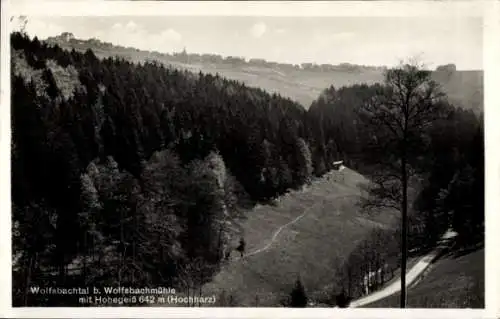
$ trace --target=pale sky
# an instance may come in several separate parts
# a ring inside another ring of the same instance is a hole
[[[198,16],[110,16],[103,17],[87,16],[62,17],[58,16],[42,16],[28,17],[27,31],[31,36],[35,35],[42,39],[65,32],[71,32],[78,38],[86,39],[94,37],[115,44],[168,53],[181,50],[185,47],[190,53],[207,53],[265,59],[271,61],[290,63],[302,63],[306,62],[335,64],[348,63],[378,66],[382,65],[393,66],[403,59],[418,56],[429,66],[434,67],[441,64],[454,63],[458,69],[482,69],[482,19],[477,17],[452,16],[439,17],[372,17],[368,16],[348,17],[344,16],[332,17],[320,17]]]

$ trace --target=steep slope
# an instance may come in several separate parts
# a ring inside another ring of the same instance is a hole
[[[241,222],[247,247],[245,256],[241,259],[236,251],[211,282],[203,286],[200,293],[204,296],[216,295],[218,299],[216,306],[226,306],[231,305],[244,306],[277,307],[288,296],[298,275],[310,296],[323,292],[326,285],[332,288],[335,276],[335,270],[363,238],[376,227],[390,227],[394,217],[388,214],[380,216],[377,222],[368,219],[358,213],[356,204],[361,194],[358,184],[366,183],[366,179],[351,169],[345,168],[340,171],[332,171],[301,191],[295,191],[282,196],[276,205],[259,206],[247,214],[247,218]]]
[[[118,55],[135,62],[143,62],[149,60],[155,60],[181,68],[196,72],[200,71],[213,74],[218,73],[226,78],[243,82],[249,86],[258,87],[270,92],[275,92],[301,103],[307,109],[324,89],[331,86],[338,87],[364,83],[371,84],[383,81],[384,68],[360,66],[346,64],[336,65],[311,65],[305,64],[301,66],[254,60],[246,61],[238,58],[230,57],[224,58],[214,55],[182,54],[171,55],[117,46],[94,39],[86,40],[69,39],[60,36],[47,39],[49,43],[56,44],[64,48],[84,51],[91,48],[97,56],[106,57]],[[462,107],[472,109],[479,113],[483,107],[483,71],[471,71],[441,70],[433,75],[441,85],[450,98],[451,102]]]

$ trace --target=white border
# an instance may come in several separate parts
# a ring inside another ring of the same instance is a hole
[[[186,318],[199,317],[222,318],[353,318],[428,318],[494,318],[499,316],[500,284],[497,264],[500,259],[500,242],[496,229],[499,225],[500,156],[495,146],[500,141],[499,92],[500,75],[498,65],[500,58],[500,4],[496,1],[459,1],[451,2],[407,1],[354,1],[318,2],[314,1],[224,2],[197,2],[93,1],[40,1],[2,0],[1,45],[1,73],[0,160],[1,189],[0,194],[0,243],[1,273],[0,282],[0,313],[1,317],[74,318],[86,318],[98,316],[104,318],[137,317],[151,318],[163,317]],[[443,17],[459,15],[484,17],[484,54],[486,163],[486,274],[486,310],[448,310],[350,309],[346,310],[313,308],[303,309],[259,308],[51,308],[11,308],[10,302],[11,298],[10,191],[10,82],[9,17],[13,15],[56,16],[90,15],[95,16],[128,15],[220,16],[423,16]]]
[[[12,14],[37,15],[52,15],[72,16],[76,15],[113,16],[141,15],[152,16],[164,15],[171,16],[309,16],[424,16],[433,16],[438,17],[459,15],[466,16],[482,16],[485,1],[467,1],[437,2],[431,3],[424,1],[290,1],[144,1],[137,2],[133,1],[55,1],[15,0],[16,5],[12,7]]]
[[[11,209],[10,204],[11,200],[10,187],[10,51],[9,47],[10,41],[8,10],[6,1],[1,1],[1,35],[0,42],[1,46],[0,65],[0,141],[0,178],[0,209],[0,310],[0,316],[4,316],[4,312],[11,306],[11,287],[11,275]]]
[[[486,239],[485,246],[485,289],[485,303],[488,309],[495,310],[496,316],[500,317],[500,278],[498,274],[500,257],[500,238],[498,229],[500,225],[499,221],[500,205],[499,197],[500,193],[500,155],[498,147],[500,146],[500,126],[498,122],[500,118],[500,104],[498,84],[500,83],[500,4],[497,0],[485,8],[483,41],[484,89],[485,152],[485,197],[485,209],[486,213],[485,220]]]

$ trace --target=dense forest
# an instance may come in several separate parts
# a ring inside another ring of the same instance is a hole
[[[413,255],[432,247],[447,229],[452,228],[458,233],[456,249],[484,242],[484,133],[482,113],[479,117],[471,111],[450,105],[445,96],[435,107],[431,124],[421,128],[417,137],[408,140],[410,169],[412,176],[409,180],[409,221],[407,237],[408,249]],[[308,116],[321,119],[321,125],[313,126],[316,131],[313,136],[324,136],[325,140],[335,140],[342,158],[352,167],[375,180],[383,174],[385,182],[392,182],[390,178],[392,172],[386,172],[381,164],[387,158],[391,165],[398,166],[392,155],[399,150],[397,145],[379,141],[374,148],[374,140],[389,140],[387,133],[379,125],[372,131],[360,112],[370,98],[378,94],[384,89],[384,85],[356,85],[337,89],[330,87],[311,106]],[[382,273],[374,283],[372,288],[376,289],[389,280],[393,278],[394,270],[401,266],[401,226],[399,223],[394,229],[388,230],[375,229],[370,236],[363,240],[337,271],[337,282],[331,299],[341,292],[353,298],[363,296],[363,277],[371,270],[381,269]],[[396,202],[401,200],[400,183],[388,183],[387,188],[396,185],[396,191],[391,190],[390,195],[396,195]],[[380,209],[367,208],[360,205],[367,215],[380,213]],[[375,188],[375,194],[381,195],[380,188]],[[324,302],[334,303],[336,301],[328,300]],[[393,208],[389,204],[384,209]]]
[[[95,286],[105,282],[141,286],[149,284],[181,285],[183,271],[188,273],[192,264],[202,265],[207,274],[213,273],[238,226],[232,223],[239,208],[263,201],[309,181],[312,171],[310,140],[304,109],[293,101],[211,75],[187,73],[152,63],[134,64],[118,58],[98,60],[90,50],[84,54],[64,51],[18,33],[11,36],[12,49],[28,61],[26,66],[14,65],[12,79],[12,168],[13,223],[18,237],[14,238],[14,251],[21,254],[16,264],[21,270],[15,273],[18,290],[15,295],[22,304],[26,286],[47,284],[31,281],[42,274],[61,285],[73,277],[68,265],[81,268],[78,273]],[[62,68],[78,70],[73,90],[62,90],[55,75]],[[325,163],[337,157],[332,148]]]
[[[90,49],[83,53],[64,50],[15,32],[11,35],[12,55],[12,144],[13,297],[15,306],[32,305],[65,306],[78,303],[73,296],[49,296],[29,294],[30,286],[174,286],[189,291],[210,279],[220,266],[226,251],[239,239],[238,219],[255,203],[269,200],[294,188],[298,188],[330,170],[335,160],[344,160],[346,164],[371,177],[376,170],[377,157],[368,150],[374,133],[367,130],[357,110],[381,88],[382,84],[326,89],[308,111],[292,100],[215,75],[183,71],[152,62],[134,64],[118,57],[98,59]],[[443,103],[438,120],[421,132],[426,141],[423,159],[418,161],[418,191],[411,213],[432,235],[424,238],[429,246],[451,223],[465,242],[482,239],[484,222],[483,184],[484,180],[482,119],[471,112]]]
[[[413,169],[415,177],[412,182],[417,191],[411,208],[413,223],[427,227],[424,232],[428,235],[419,239],[428,240],[430,244],[448,227],[450,223],[466,237],[475,234],[483,234],[474,228],[481,226],[484,221],[484,133],[482,113],[478,118],[472,111],[455,107],[444,101],[439,107],[435,120],[420,133],[423,143],[409,145],[419,149],[411,155],[415,158]],[[315,131],[312,136],[320,136],[326,141],[335,141],[339,153],[349,166],[368,176],[375,176],[378,172],[378,164],[382,160],[380,150],[374,150],[372,146],[374,137],[383,136],[381,132],[374,132],[367,129],[366,124],[360,117],[357,111],[367,99],[374,95],[382,86],[355,85],[338,89],[332,87],[324,91],[321,97],[311,106],[308,116],[312,118],[321,118],[320,125],[311,126]],[[322,157],[312,157],[318,171],[322,171]],[[388,153],[395,150],[389,145],[381,152]]]

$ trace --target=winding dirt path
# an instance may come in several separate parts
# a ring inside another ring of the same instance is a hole
[[[357,220],[362,223],[367,223],[375,227],[376,228],[387,229],[391,229],[390,225],[387,225],[370,219],[363,217],[356,217]]]
[[[298,216],[294,219],[279,227],[273,234],[273,235],[269,241],[265,246],[255,250],[247,254],[245,254],[243,258],[245,258],[256,255],[269,249],[273,244],[276,240],[279,234],[287,227],[297,222],[305,216],[313,209],[323,203],[317,203],[313,205],[304,210],[302,214]],[[241,257],[237,257],[236,260],[242,259]]]
[[[315,208],[322,205],[324,201],[322,201],[312,205],[305,209],[303,213],[292,220],[280,226],[273,234],[271,238],[266,245],[244,255],[243,259],[250,257],[263,252],[269,250],[276,241],[280,233],[288,227],[294,224],[303,218]],[[340,195],[338,196],[331,197],[327,199],[329,200],[343,198],[355,196],[359,195]],[[379,228],[381,224],[371,221],[369,222],[375,223]],[[238,260],[242,259],[242,257],[237,257],[233,260]]]

